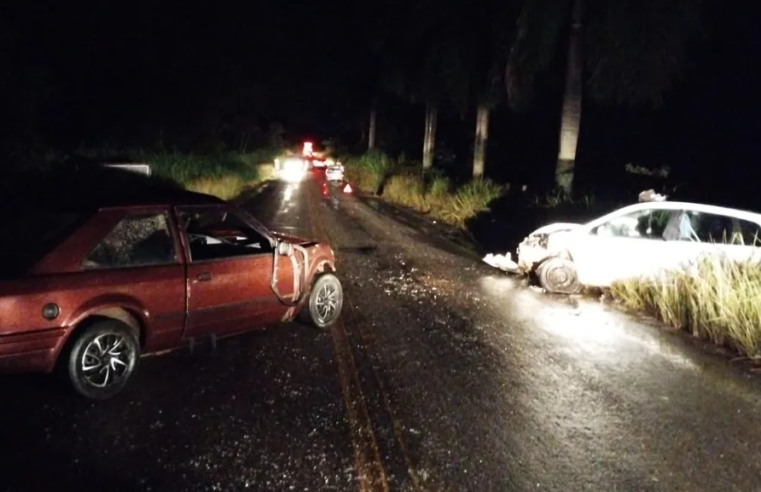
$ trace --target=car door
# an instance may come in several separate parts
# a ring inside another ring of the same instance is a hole
[[[676,222],[681,215],[681,211],[664,209],[656,206],[612,217],[588,231],[575,232],[569,246],[569,251],[577,268],[580,281],[586,285],[595,286],[609,286],[612,282],[644,276],[658,275],[659,271],[678,262],[683,252],[677,240],[673,240],[665,235],[667,224]]]
[[[187,254],[188,311],[185,338],[194,338],[213,334],[223,336],[248,330],[267,323],[268,315],[277,299],[270,285],[273,265],[274,245],[269,237],[249,223],[232,207],[224,206],[178,207],[178,214]]]

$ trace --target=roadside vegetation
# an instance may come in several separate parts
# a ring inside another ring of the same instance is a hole
[[[362,191],[378,196],[390,202],[413,210],[457,227],[465,228],[467,221],[482,212],[487,211],[490,203],[500,197],[506,191],[503,187],[487,179],[477,179],[457,186],[443,175],[433,172],[421,174],[419,164],[402,161],[395,161],[382,152],[374,151],[360,156],[343,158],[347,179]]]
[[[208,194],[227,200],[237,197],[249,186],[272,177],[274,170],[272,163],[280,149],[263,149],[258,151],[246,153],[227,151],[207,155],[172,151],[148,152],[141,150],[132,150],[119,153],[111,151],[103,152],[80,152],[79,155],[83,157],[112,160],[116,157],[128,158],[129,162],[150,164],[153,172],[156,176],[173,180],[190,190]]]
[[[117,150],[111,149],[81,149],[71,155],[64,157],[53,152],[49,152],[29,166],[25,166],[21,171],[35,169],[46,174],[60,170],[78,161],[122,163],[143,163],[150,164],[153,176],[176,183],[189,190],[213,195],[226,200],[234,199],[252,185],[271,178],[274,174],[273,160],[281,151],[276,148],[267,148],[247,153],[230,151],[205,154],[174,151],[148,151],[140,149]]]
[[[717,256],[701,260],[693,271],[672,271],[659,282],[635,280],[615,284],[611,289],[611,293],[625,308],[648,312],[671,326],[689,331],[697,338],[709,340],[718,345],[727,347],[745,356],[755,359],[761,359],[761,269],[757,263],[738,263]]]

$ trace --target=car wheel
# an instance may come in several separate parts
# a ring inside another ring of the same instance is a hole
[[[313,285],[309,296],[308,303],[304,306],[303,317],[307,319],[311,324],[319,328],[326,328],[332,326],[339,318],[342,310],[343,302],[343,293],[342,286],[338,278],[334,275],[330,273],[326,273],[319,276]]]
[[[540,284],[547,292],[563,294],[573,294],[578,293],[581,289],[576,269],[573,263],[569,260],[561,258],[551,258],[542,263],[537,270],[537,274]]]
[[[140,347],[136,333],[128,326],[120,321],[108,319],[96,322],[77,335],[67,355],[66,366],[67,376],[75,391],[81,395],[91,399],[101,400],[109,398],[120,392],[125,386],[137,367],[140,354]]]

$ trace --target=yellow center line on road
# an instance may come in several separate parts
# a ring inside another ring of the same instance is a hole
[[[419,491],[424,490],[410,458],[408,447],[403,436],[402,426],[383,382],[374,365],[370,364],[371,369],[390,419],[392,423],[392,428],[395,438],[401,449],[409,477],[412,483],[414,490]],[[348,355],[348,369],[354,373],[358,391],[363,403],[364,411],[367,412],[363,393],[359,381],[356,364],[351,350],[343,320],[339,319],[333,330],[333,337],[339,359],[343,357],[340,353],[345,350]],[[375,344],[375,340],[361,326],[357,321],[354,305],[351,301],[351,296],[344,291],[344,313],[348,315],[350,324],[355,328],[366,347]],[[313,207],[314,213],[310,215],[310,224],[315,234],[320,238],[330,242],[330,236],[322,223],[322,219],[318,211],[320,207]],[[372,422],[367,414],[367,427],[372,434]],[[379,449],[373,433],[372,438],[372,446],[376,451]],[[378,451],[377,455],[378,465],[385,473]],[[310,199],[314,200],[314,191],[309,191]],[[350,404],[347,402],[347,411],[351,414]],[[350,390],[351,385],[344,385],[342,380],[342,385]],[[350,393],[344,392],[345,401]],[[339,373],[341,373],[341,364],[339,360]],[[339,344],[343,348],[339,350]]]
[[[420,484],[420,480],[416,472],[411,460],[408,446],[402,432],[402,425],[383,382],[375,367],[371,363],[371,368],[386,408],[392,423],[394,435],[402,451],[408,475],[412,483],[414,490],[419,491],[425,490]],[[356,327],[365,347],[376,344],[374,338],[365,331],[357,321],[354,307],[349,297],[345,293],[344,300],[345,313],[347,313],[351,319],[351,324]]]
[[[331,331],[341,387],[348,418],[354,455],[354,464],[360,492],[390,492],[386,470],[382,461],[380,451],[367,407],[366,399],[362,391],[360,379],[356,364],[342,319],[332,326]],[[312,213],[308,216],[314,239],[328,241],[329,237],[321,223],[315,201],[313,187],[309,186],[308,199]]]

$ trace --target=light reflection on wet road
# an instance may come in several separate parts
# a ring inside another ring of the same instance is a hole
[[[121,398],[97,404],[76,400],[36,378],[1,378],[0,490],[49,490],[51,482],[75,490],[358,490],[445,490],[504,491],[521,490],[742,491],[761,490],[761,385],[725,360],[701,351],[694,343],[591,300],[573,300],[543,296],[502,275],[450,243],[426,236],[419,228],[398,221],[334,187],[323,198],[317,181],[268,184],[246,207],[265,223],[289,235],[331,240],[349,304],[339,332],[323,333],[294,323],[221,342],[217,354],[177,354],[145,360],[134,386]],[[360,399],[367,417],[346,414]],[[358,471],[378,474],[376,482],[358,480]]]

